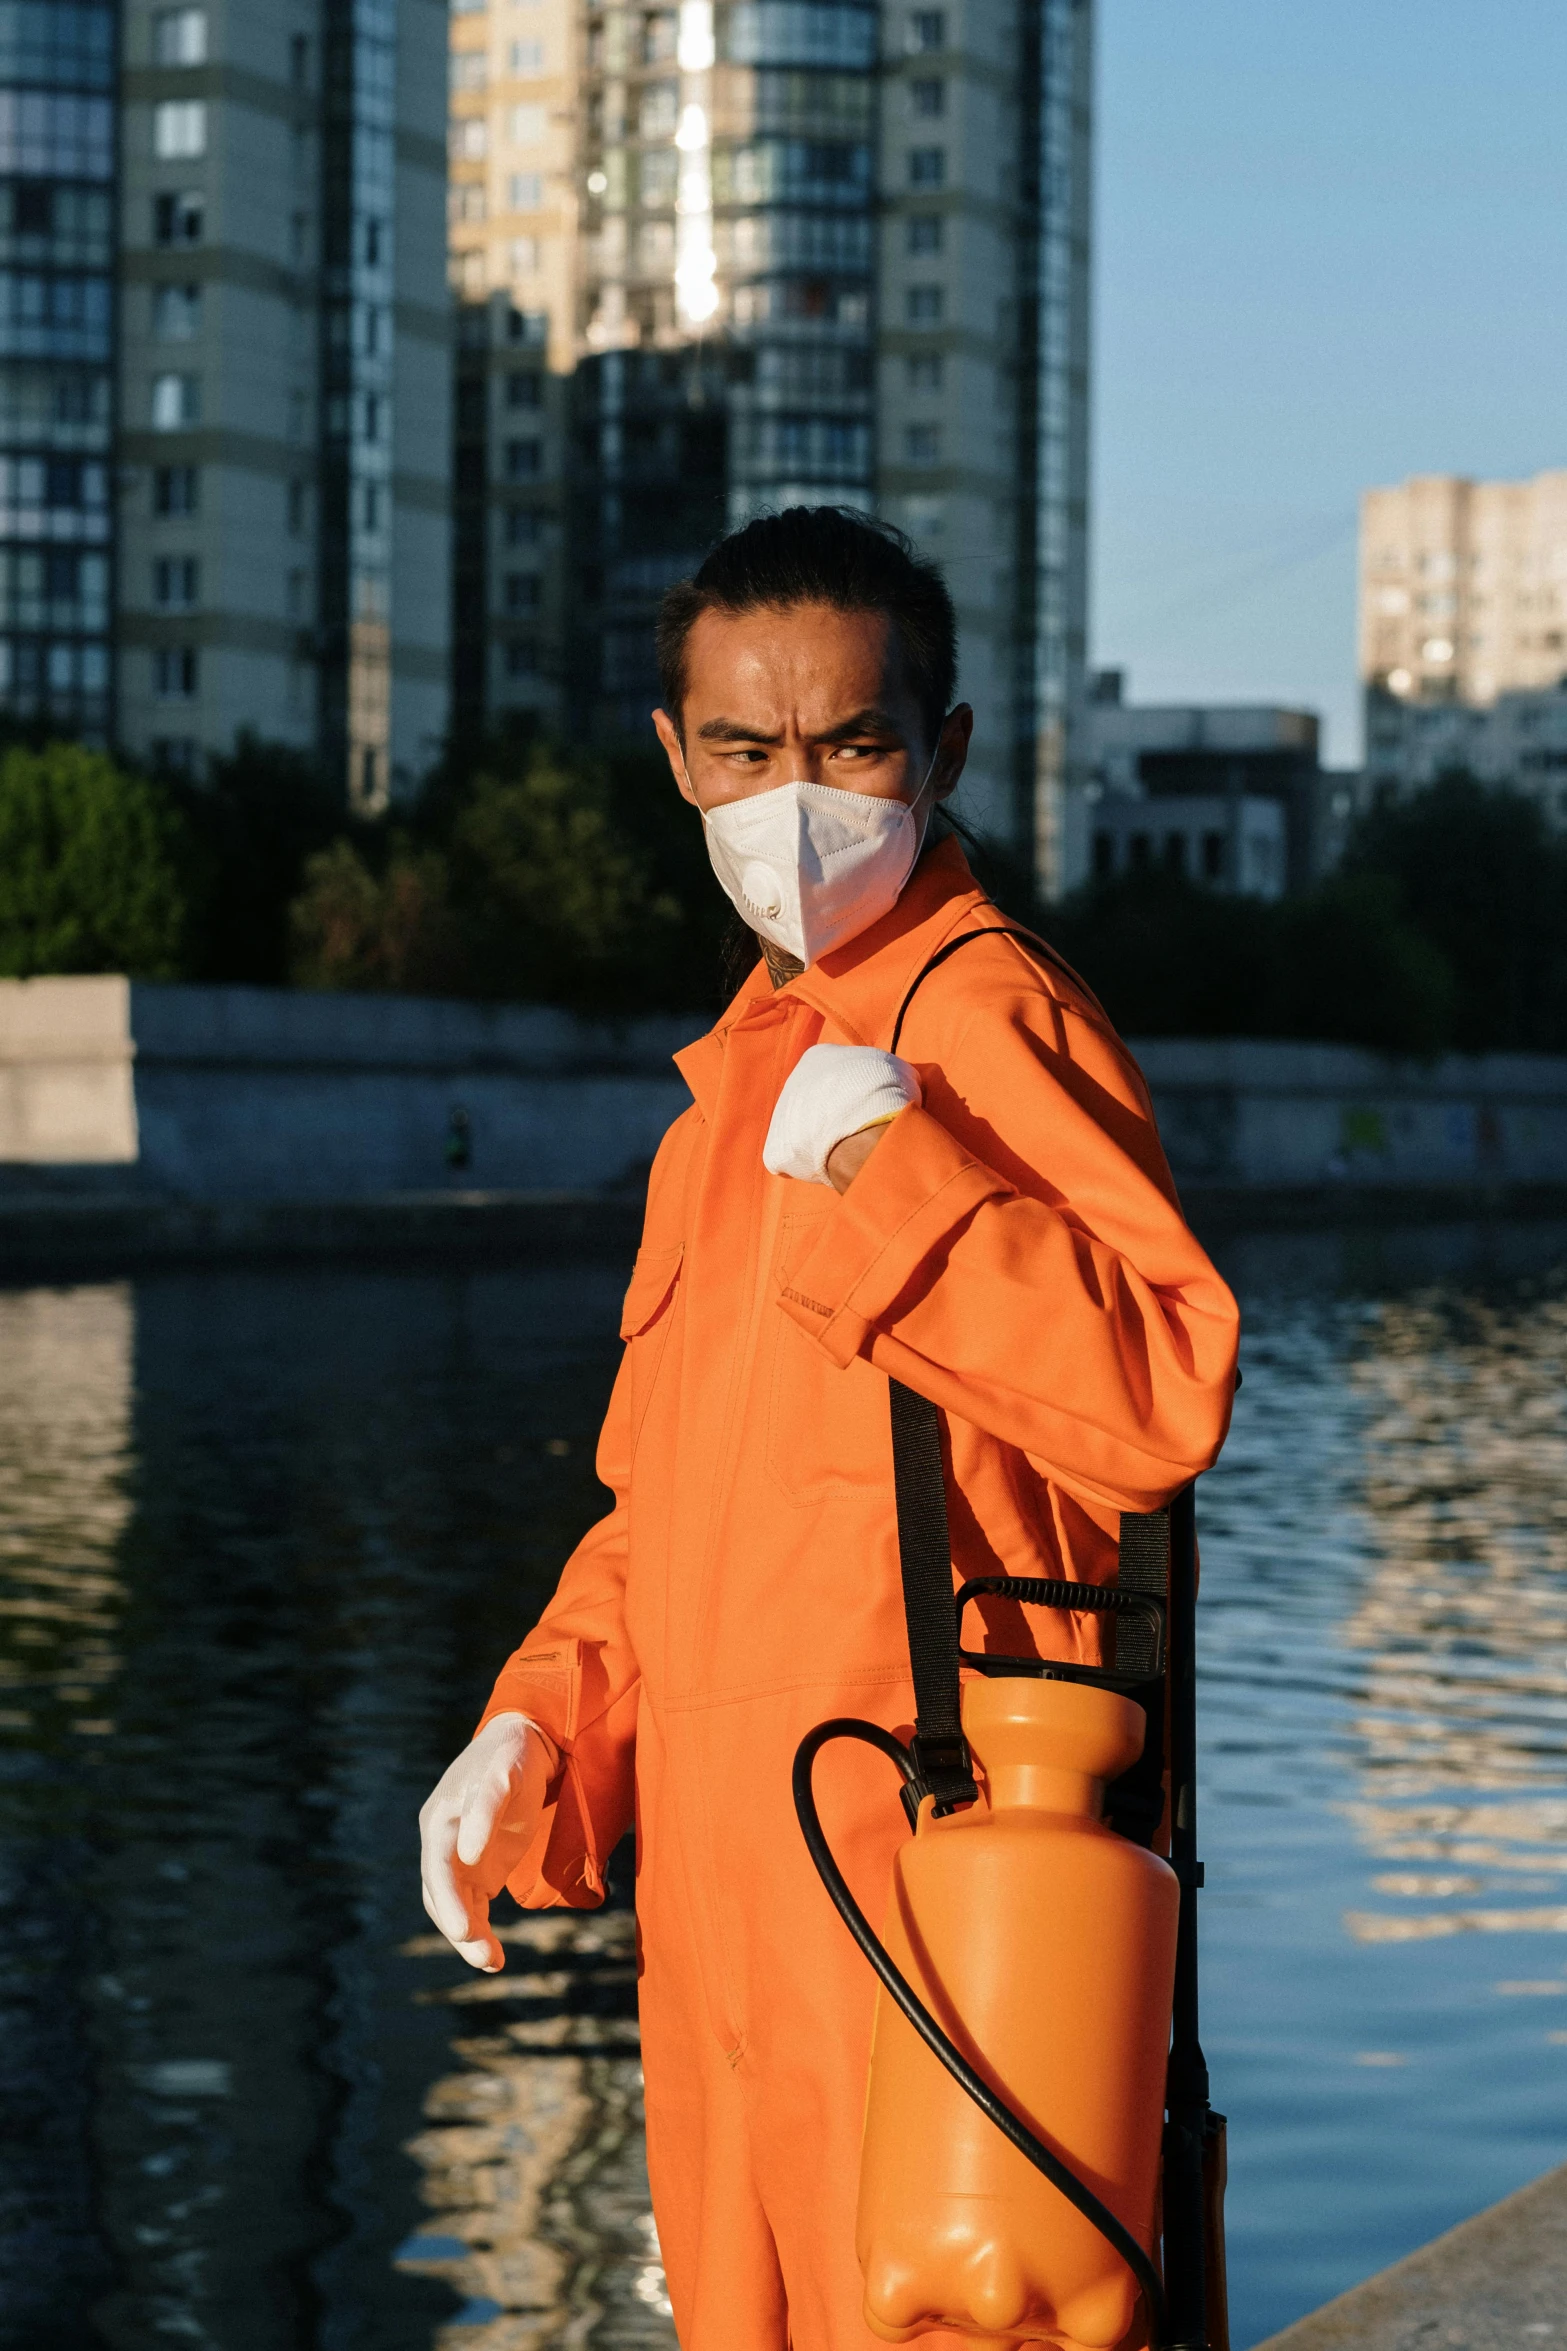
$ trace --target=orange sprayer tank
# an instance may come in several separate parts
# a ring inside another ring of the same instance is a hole
[[[982,1802],[940,1820],[924,1805],[915,1837],[896,1856],[884,1941],[892,1959],[978,2072],[1152,2252],[1176,1945],[1178,1884],[1167,1863],[1112,1831],[1100,1818],[1103,1788],[1141,1754],[1146,1718],[1135,1702],[1094,1686],[1016,1677],[975,1679],[963,1688],[962,1722],[982,1778]],[[867,2326],[883,2341],[902,2342],[942,2326],[996,2345],[1033,2341],[1089,2351],[1144,2343],[1135,2282],[1116,2251],[1001,2134],[879,1993],[870,2071],[857,2224]]]

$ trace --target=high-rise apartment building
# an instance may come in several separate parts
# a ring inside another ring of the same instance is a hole
[[[639,732],[656,693],[650,640],[657,598],[726,526],[790,503],[839,503],[882,511],[943,565],[960,614],[964,691],[979,719],[966,797],[972,819],[1059,878],[1062,798],[1076,780],[1085,647],[1091,0],[955,0],[941,9],[865,0],[693,0],[631,7],[614,0],[460,0],[453,21],[451,240],[460,301],[457,703],[471,724],[530,709],[574,731]]]
[[[976,707],[975,740],[962,798],[979,829],[1033,856],[1042,884],[1054,892],[1067,882],[1067,802],[1087,782],[1082,737],[1086,651],[1090,214],[1093,14],[1087,0],[970,0],[935,8],[884,5],[879,314],[878,506],[942,564],[959,614],[963,693]]]
[[[94,740],[106,740],[111,722],[112,449],[114,334],[115,13],[91,0],[15,0],[0,12],[0,507],[0,709],[23,721],[42,720]]]
[[[231,747],[241,729],[318,753],[356,807],[373,811],[430,765],[445,734],[449,703],[450,336],[445,291],[446,13],[439,0],[208,0],[176,6],[129,0],[123,5],[119,456],[118,733],[130,749],[187,768]]]
[[[1523,482],[1480,482],[1456,476],[1417,476],[1396,487],[1369,490],[1362,499],[1360,546],[1360,673],[1366,687],[1403,700],[1489,704],[1504,691],[1554,686],[1567,672],[1567,471],[1553,471]]]

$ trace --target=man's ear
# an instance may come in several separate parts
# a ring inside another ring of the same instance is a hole
[[[974,723],[973,707],[961,702],[949,713],[940,730],[932,779],[933,795],[939,802],[949,796],[958,784],[965,766]]]
[[[667,758],[678,789],[684,799],[693,806],[697,805],[696,796],[687,772],[683,750],[675,723],[663,709],[659,708],[652,713],[654,727]]]

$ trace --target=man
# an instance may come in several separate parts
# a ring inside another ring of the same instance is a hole
[[[866,1714],[906,1736],[913,1701],[897,1556],[888,1408],[889,1374],[942,1408],[954,1570],[1102,1581],[1114,1574],[1119,1513],[1157,1510],[1219,1451],[1234,1386],[1236,1307],[1180,1216],[1142,1081],[1092,998],[1062,965],[1004,935],[941,948],[1006,920],[974,884],[955,838],[929,840],[931,814],[959,782],[973,713],[952,703],[956,644],[946,589],[894,533],[833,510],[794,510],[733,534],[667,599],[659,628],[664,705],[654,719],[679,791],[700,813],[717,875],[762,942],[762,959],[711,1033],[676,1058],[695,1098],[660,1146],[621,1328],[627,1344],[597,1459],[616,1506],[578,1545],[544,1620],[502,1671],[474,1744],[446,1772],[422,1813],[426,1909],[473,1966],[501,1967],[487,1904],[504,1882],[524,1905],[597,1904],[607,1855],[635,1815],[649,2161],[656,2220],[683,2351],[871,2351],[852,2239],[874,1984],[813,1874],[791,1807],[790,1762],[804,1732],[829,1715]],[[863,1748],[838,1748],[819,1774],[826,1829],[862,1902],[879,1916],[903,1819],[889,1767]],[[1041,1654],[1094,1657],[1090,1618],[1043,1611],[1031,1626]],[[1016,1613],[993,1646],[1017,1647]]]

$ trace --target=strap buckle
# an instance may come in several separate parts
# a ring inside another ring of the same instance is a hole
[[[960,1734],[923,1734],[916,1730],[908,1745],[915,1770],[902,1789],[902,1802],[911,1827],[916,1827],[920,1805],[926,1796],[934,1797],[933,1812],[939,1818],[978,1801],[979,1792],[966,1739]]]

